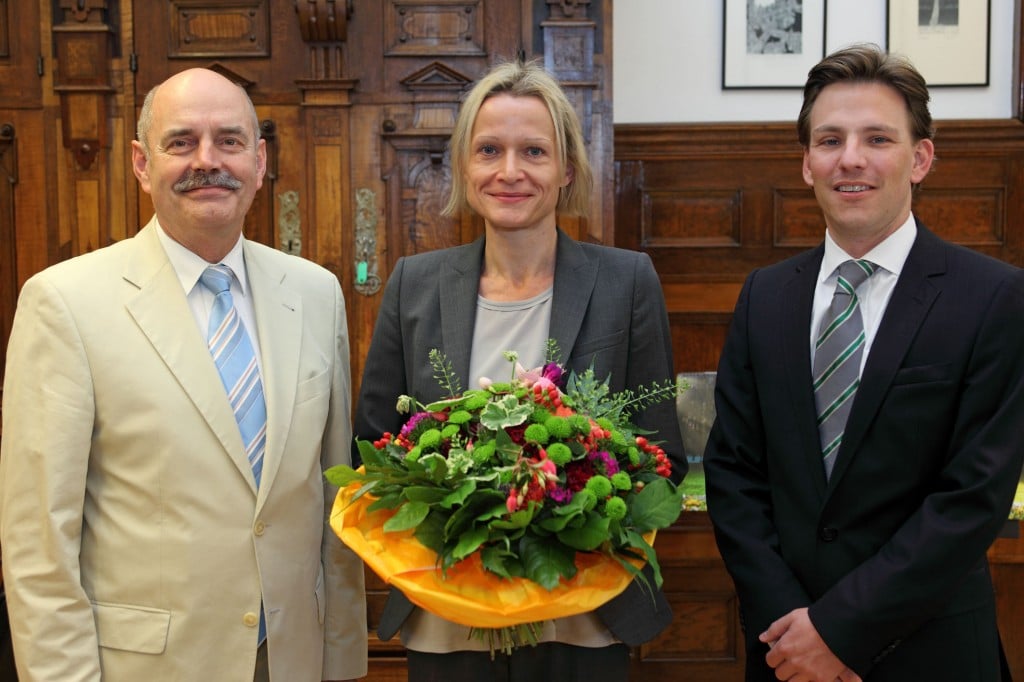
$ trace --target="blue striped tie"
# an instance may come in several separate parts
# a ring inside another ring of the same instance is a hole
[[[842,439],[854,396],[860,382],[860,370],[865,342],[865,334],[856,289],[874,273],[877,266],[866,260],[848,260],[840,265],[836,288],[830,307],[822,321],[815,347],[813,374],[817,421],[826,475],[830,476]]]
[[[266,440],[267,415],[262,384],[252,343],[234,305],[230,291],[230,285],[233,274],[230,268],[224,265],[210,265],[201,275],[200,282],[215,295],[209,323],[208,344],[226,391],[238,425],[248,460],[252,468],[257,487],[260,483]]]

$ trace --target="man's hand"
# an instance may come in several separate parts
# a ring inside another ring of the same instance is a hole
[[[861,682],[861,678],[837,658],[820,636],[809,618],[807,607],[793,611],[774,622],[758,639],[771,647],[765,661],[775,670],[776,679],[797,682]]]

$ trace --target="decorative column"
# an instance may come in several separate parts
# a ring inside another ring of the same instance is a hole
[[[54,74],[54,90],[60,95],[63,146],[71,151],[79,168],[87,170],[91,167],[100,149],[110,147],[108,128],[108,97],[115,91],[111,81],[111,63],[115,33],[107,17],[107,0],[60,0],[61,17],[54,17],[53,38],[57,56],[57,67]]]
[[[614,234],[612,222],[613,208],[611,187],[613,146],[610,103],[595,112],[595,94],[601,90],[601,77],[595,64],[594,54],[597,23],[589,17],[590,0],[546,0],[549,12],[548,18],[540,23],[543,35],[545,68],[558,79],[576,111],[581,123],[594,176],[595,183],[590,215],[573,231],[571,219],[560,219],[560,225],[581,238],[588,238],[595,242],[614,243]],[[606,55],[605,78],[610,79],[610,55]]]
[[[295,0],[295,7],[302,38],[307,47],[308,67],[306,76],[295,81],[301,93],[303,127],[308,133],[306,140],[308,165],[306,193],[284,193],[278,197],[292,219],[290,240],[301,244],[304,255],[333,271],[343,282],[354,281],[361,268],[354,261],[352,191],[349,165],[351,92],[358,80],[345,77],[345,44],[349,19],[352,15],[352,0]],[[313,227],[303,232],[294,223],[295,216],[305,214]],[[308,208],[302,212],[301,203],[308,202]]]

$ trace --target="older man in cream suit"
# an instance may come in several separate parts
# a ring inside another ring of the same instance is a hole
[[[366,674],[366,627],[362,564],[333,537],[325,523],[334,492],[324,487],[322,469],[350,458],[350,384],[345,309],[337,278],[319,266],[243,239],[241,226],[265,171],[266,155],[254,108],[243,90],[211,70],[193,69],[169,78],[146,98],[132,152],[134,170],[157,215],[136,237],[47,269],[25,283],[9,345],[0,467],[0,544],[20,680],[192,681],[309,680],[352,678]],[[230,284],[228,308],[244,327],[258,424],[251,445],[206,339],[221,296],[203,285],[209,265],[217,264]]]

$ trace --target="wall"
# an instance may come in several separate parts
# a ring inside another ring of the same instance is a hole
[[[801,102],[801,90],[722,90],[723,2],[715,0],[621,0],[613,6],[614,78],[614,123],[660,123],[795,120]],[[991,0],[989,87],[942,87],[932,89],[932,114],[937,119],[1010,118],[1013,114],[1015,0]],[[825,48],[829,52],[854,42],[873,42],[884,46],[886,38],[886,0],[804,0],[826,2]],[[984,0],[960,0],[964,5]]]

